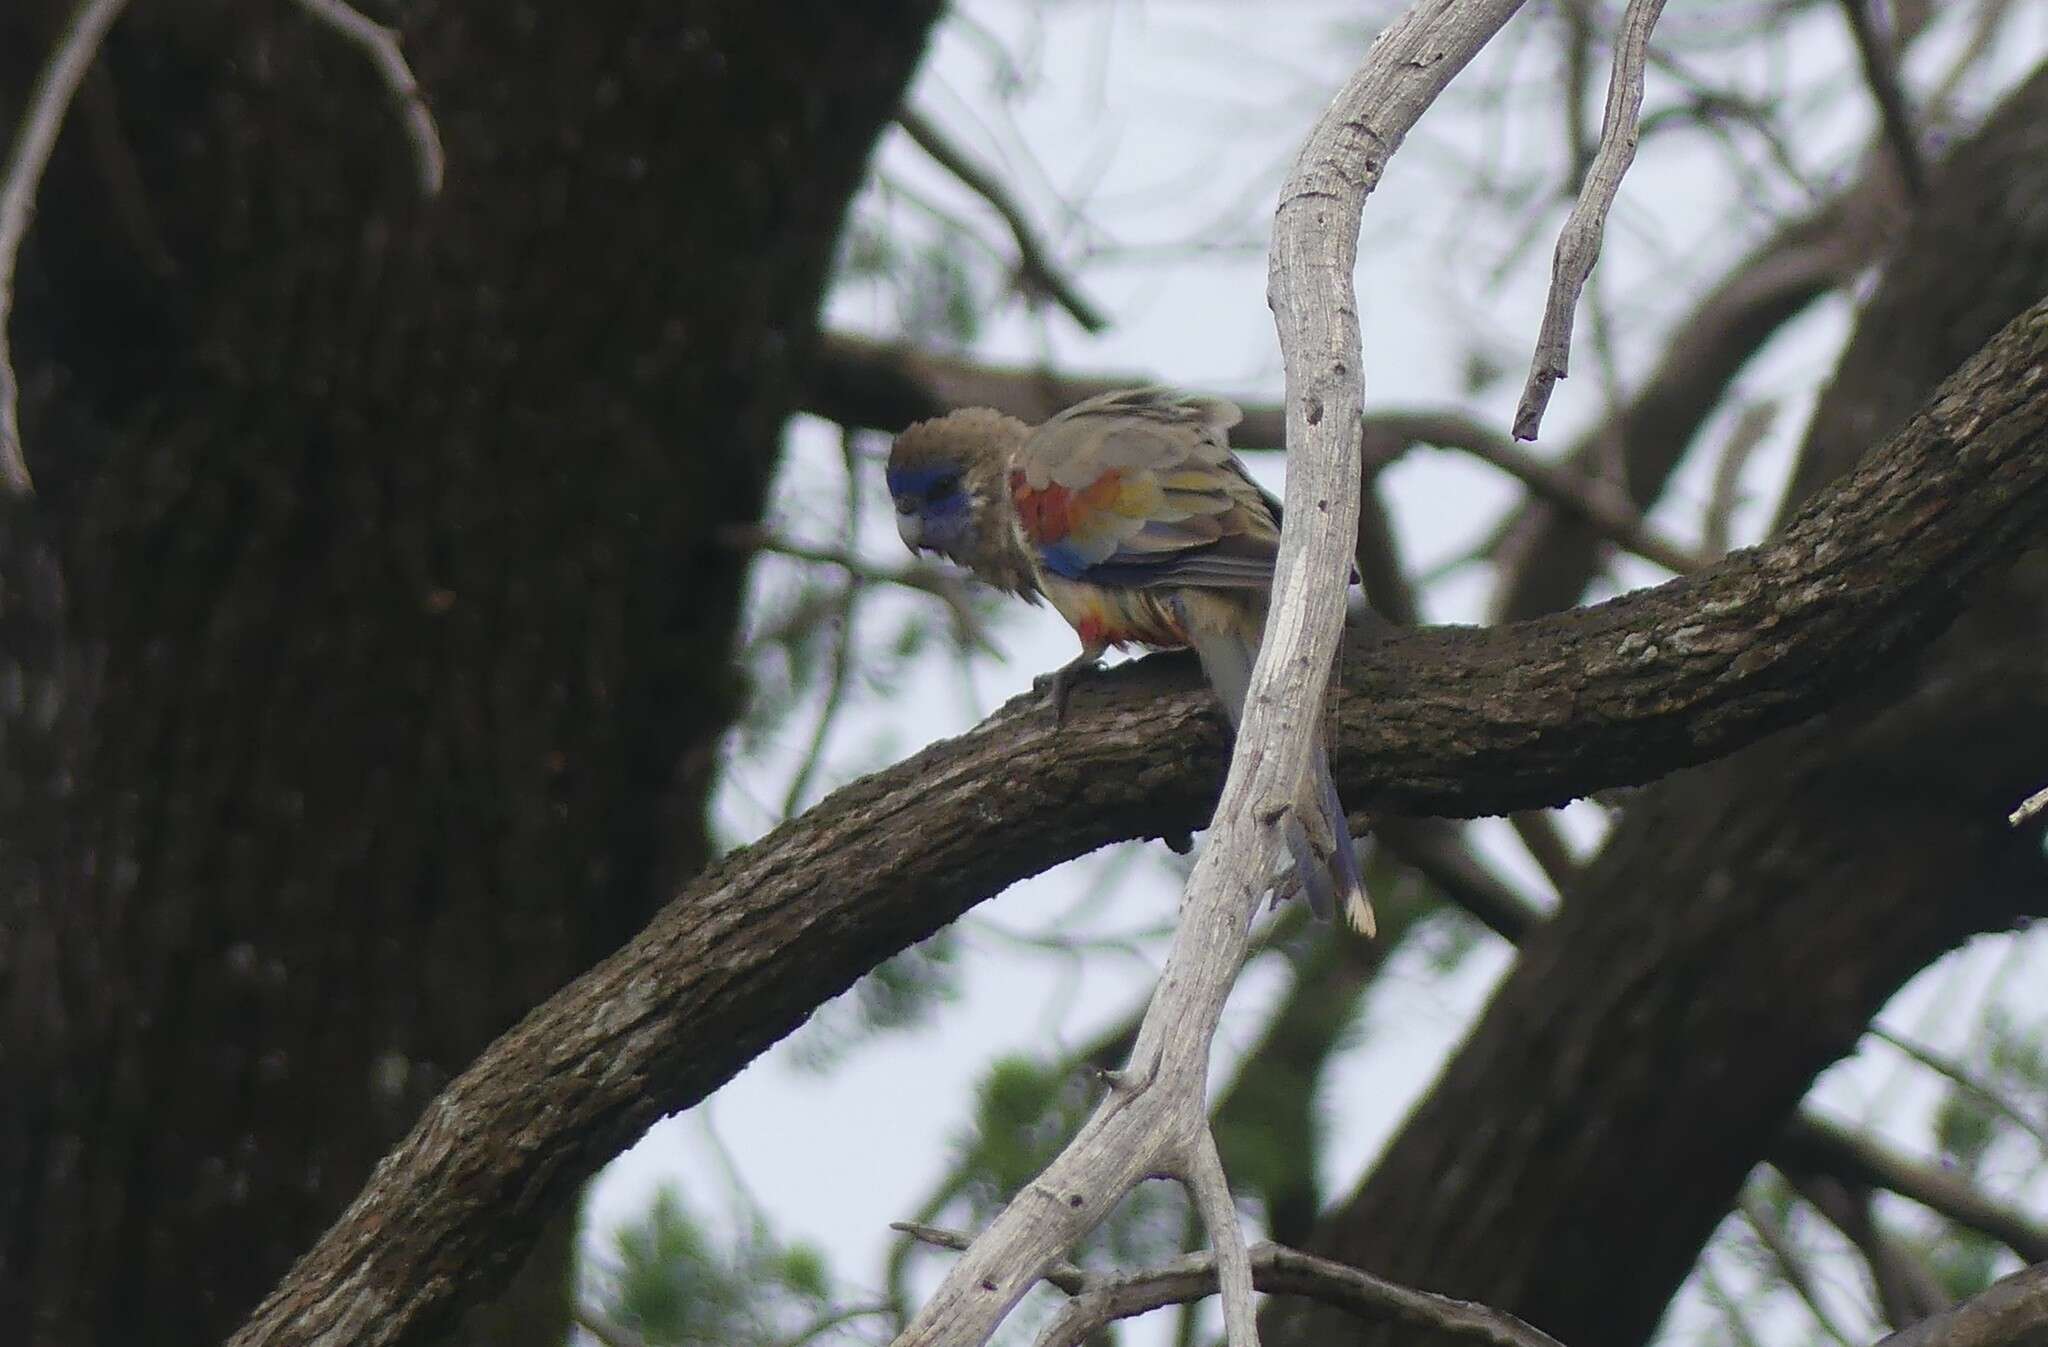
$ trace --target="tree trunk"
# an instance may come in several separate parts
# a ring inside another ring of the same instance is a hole
[[[1821,1069],[1851,1051],[1868,1020],[1910,975],[1967,936],[2042,911],[2045,874],[2039,834],[2017,834],[2004,819],[2048,764],[2048,643],[2038,617],[2048,599],[2048,553],[2037,550],[1982,594],[1929,653],[1878,690],[1744,752],[1639,792],[1558,918],[1534,933],[1472,1034],[1359,1190],[1327,1220],[1313,1248],[1369,1271],[1510,1310],[1575,1347],[1620,1347],[1645,1341],[1718,1220]],[[2048,71],[2041,72],[1961,148],[1895,256],[1820,407],[1795,486],[1807,494],[1888,435],[1945,375],[2048,289]],[[1292,1302],[1270,1312],[1270,1344],[1395,1341],[1395,1336]]]
[[[586,6],[442,1],[398,7],[403,44],[447,144],[447,190],[424,201],[400,112],[363,53],[292,5],[139,4],[116,28],[65,129],[23,262],[14,331],[35,500],[0,519],[0,787],[7,909],[0,953],[0,1318],[40,1345],[219,1340],[336,1213],[437,1088],[522,1012],[623,940],[708,853],[704,806],[720,737],[743,695],[730,659],[745,564],[720,531],[758,518],[847,202],[911,72],[938,4],[749,6],[697,0]],[[68,4],[53,1],[0,17],[0,116],[12,118]]]

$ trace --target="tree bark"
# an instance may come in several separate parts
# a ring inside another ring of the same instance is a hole
[[[758,519],[847,202],[910,74],[938,5],[402,5],[403,44],[447,145],[447,190],[423,202],[401,119],[367,59],[294,6],[143,5],[116,27],[67,124],[25,255],[14,331],[37,499],[0,520],[5,666],[0,832],[8,841],[0,1008],[0,1318],[37,1344],[216,1341],[248,1312],[451,1076],[520,1014],[624,940],[708,854],[704,804],[720,737],[744,693],[730,660],[746,560],[720,534]],[[0,119],[14,115],[65,5],[51,0],[0,16]]]
[[[2048,765],[2048,643],[2038,617],[2048,599],[2048,555],[2038,550],[1980,595],[1952,630],[1878,689],[1748,750],[1638,793],[1559,916],[1535,932],[1470,1037],[1357,1192],[1328,1219],[1314,1249],[1379,1274],[1507,1309],[1575,1347],[1619,1347],[1645,1340],[1752,1165],[1764,1155],[1819,1071],[1851,1050],[1869,1018],[1911,974],[1967,936],[2041,913],[2047,887],[2039,831],[2015,832],[2004,817]],[[1974,139],[1957,150],[1933,200],[1905,236],[1816,415],[1797,485],[1804,491],[1849,468],[1864,440],[1897,424],[1937,377],[2048,289],[2048,70],[2017,91]],[[1269,1313],[1272,1344],[1392,1340],[1290,1304]]]

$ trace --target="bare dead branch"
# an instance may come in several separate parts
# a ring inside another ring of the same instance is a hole
[[[2022,826],[2048,808],[2048,787],[2044,787],[2020,803],[2009,816],[2009,823],[2016,828]]]
[[[935,162],[991,206],[1009,228],[1018,250],[1017,273],[1021,288],[1028,294],[1042,294],[1052,299],[1086,331],[1097,334],[1108,325],[1102,313],[1056,265],[1025,214],[998,177],[953,143],[937,125],[914,109],[905,106],[896,119],[909,138]]]
[[[81,0],[50,58],[36,76],[0,181],[0,490],[17,499],[33,495],[33,481],[27,468],[18,419],[18,387],[7,336],[19,250],[28,228],[41,179],[74,96],[108,29],[125,7],[126,0]]]
[[[1969,1300],[1881,1339],[1875,1347],[2031,1347],[2048,1339],[2048,1263],[2040,1263],[2008,1275]]]
[[[1599,145],[1574,207],[1561,232],[1554,259],[1553,276],[1530,373],[1513,421],[1515,439],[1535,440],[1555,382],[1567,375],[1575,309],[1599,254],[1606,217],[1636,151],[1649,41],[1665,0],[1630,0],[1616,36],[1614,61]]]
[[[1213,1129],[1205,1126],[1190,1146],[1185,1181],[1211,1246],[1216,1282],[1222,1299],[1226,1341],[1234,1347],[1258,1347],[1259,1337],[1255,1306],[1253,1273],[1247,1243],[1234,1204]],[[1073,1340],[1075,1347],[1087,1337],[1092,1328]]]
[[[429,200],[439,195],[445,179],[445,154],[436,124],[419,85],[401,49],[398,32],[368,18],[344,0],[294,0],[307,13],[364,52],[398,104],[416,160],[421,194]]]
[[[1840,0],[1879,113],[1886,138],[1909,196],[1916,201],[1926,197],[1930,178],[1928,167],[1900,79],[1896,52],[1877,27],[1868,0]]]
[[[1302,1295],[1349,1311],[1366,1321],[1441,1331],[1500,1347],[1561,1347],[1554,1339],[1511,1315],[1484,1306],[1396,1284],[1350,1267],[1263,1240],[1247,1251],[1255,1288],[1262,1293]],[[1152,1269],[1126,1274],[1095,1274],[1066,1263],[1053,1264],[1041,1279],[1075,1299],[1040,1339],[1040,1347],[1073,1347],[1103,1325],[1171,1305],[1192,1302],[1219,1293],[1214,1257],[1198,1252]],[[974,1242],[969,1235],[920,1223],[892,1223],[892,1228],[935,1246],[962,1252]]]
[[[1021,697],[976,730],[853,783],[701,874],[631,942],[537,1008],[487,1049],[430,1105],[347,1210],[249,1318],[233,1347],[424,1347],[467,1299],[482,1295],[590,1174],[663,1114],[693,1105],[867,970],[1018,879],[1114,841],[1184,831],[1206,815],[1223,758],[1223,721],[1191,660],[1162,656],[1111,671],[1078,692],[1062,729],[1036,696]],[[1708,571],[1590,608],[1499,628],[1395,630],[1347,649],[1332,748],[1339,789],[1377,811],[1469,816],[1551,804],[1709,760],[1828,708],[1944,629],[1970,580],[2039,541],[2048,517],[2048,300],[2016,319],[1950,378],[1890,442],[1826,488],[1769,544],[1735,552]],[[1102,1193],[1051,1189],[1085,1204],[1057,1209],[1061,1220],[1100,1217]],[[1090,1126],[1110,1135],[1127,1107]],[[1023,1200],[1050,1208],[1043,1180]]]

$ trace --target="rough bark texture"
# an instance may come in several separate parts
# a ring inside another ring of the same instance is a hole
[[[38,500],[3,523],[5,919],[0,954],[0,1321],[38,1344],[218,1341],[361,1185],[373,1162],[483,1044],[631,933],[706,855],[702,806],[717,741],[740,696],[729,658],[745,559],[716,542],[723,527],[757,518],[846,203],[912,69],[938,4],[755,6],[700,0],[574,6],[448,0],[369,9],[396,22],[448,146],[447,192],[422,203],[399,117],[365,56],[291,6],[177,3],[138,5],[113,34],[58,147],[25,258],[15,332]],[[13,116],[66,2],[0,6],[0,125]]]
[[[1205,821],[1222,763],[1221,719],[1190,659],[1153,658],[1092,680],[1077,692],[1064,728],[1035,697],[1020,698],[972,732],[854,783],[704,874],[623,949],[527,1017],[441,1095],[340,1222],[266,1305],[240,1342],[286,1342],[324,1331],[337,1341],[410,1342],[475,1289],[476,1270],[517,1256],[536,1219],[661,1114],[696,1102],[866,970],[1018,879],[1117,839],[1179,834]],[[2048,303],[2041,304],[1954,377],[1909,428],[1769,547],[1733,555],[1708,572],[1596,608],[1486,632],[1442,628],[1400,633],[1347,654],[1336,773],[1348,798],[1423,813],[1488,813],[1565,799],[1706,760],[1829,705],[1937,628],[1969,576],[2038,534],[2048,501]],[[1973,778],[1963,806],[1999,783]]]
[[[2042,912],[2048,888],[2038,833],[2015,833],[2003,818],[2048,763],[2048,555],[2037,550],[1979,595],[1951,632],[1877,688],[1808,724],[1639,794],[1559,916],[1536,931],[1472,1035],[1356,1194],[1328,1220],[1316,1250],[1377,1273],[1508,1309],[1576,1347],[1619,1347],[1644,1340],[1750,1167],[1764,1154],[1816,1074],[1852,1048],[1864,1024],[1909,975],[1968,935]],[[1959,149],[1932,202],[1900,245],[1817,414],[1799,481],[1806,489],[1849,468],[1865,435],[1879,434],[1986,335],[2048,290],[2048,71],[2019,90],[1974,140]],[[1271,1315],[1274,1344],[1392,1340],[1325,1315],[1284,1307]]]

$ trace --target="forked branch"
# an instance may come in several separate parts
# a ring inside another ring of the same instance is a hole
[[[1243,1287],[1242,1237],[1214,1167],[1205,1090],[1211,1040],[1246,950],[1250,922],[1279,846],[1279,834],[1306,768],[1311,732],[1320,720],[1344,611],[1344,593],[1359,509],[1362,398],[1361,343],[1353,281],[1362,204],[1407,133],[1453,77],[1519,8],[1520,0],[1418,0],[1379,40],[1312,131],[1280,196],[1269,266],[1269,294],[1286,368],[1288,472],[1285,519],[1270,616],[1246,701],[1246,713],[1205,850],[1190,876],[1175,937],[1125,1070],[1092,1119],[1038,1179],[1026,1185],[971,1246],[898,1340],[898,1347],[982,1344],[1050,1264],[1099,1223],[1140,1178],[1164,1173],[1190,1183],[1224,1262],[1226,1327],[1232,1347],[1256,1347],[1257,1331]]]

